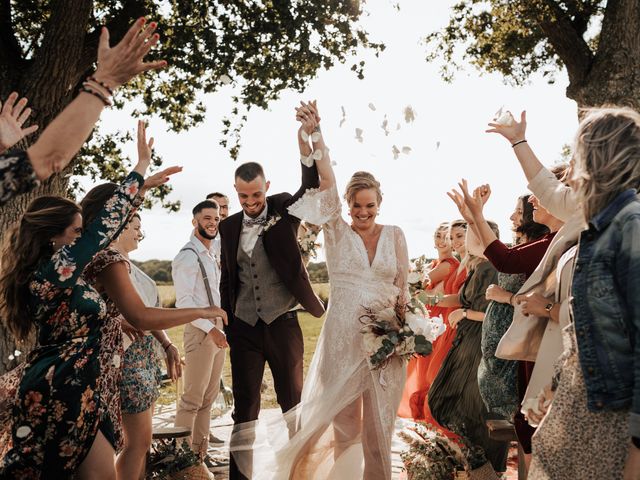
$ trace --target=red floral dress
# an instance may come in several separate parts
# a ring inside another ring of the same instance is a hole
[[[109,375],[102,375],[108,360],[115,361],[112,342],[104,341],[105,323],[111,321],[104,299],[81,275],[96,253],[106,248],[122,229],[132,211],[141,201],[138,192],[143,182],[142,177],[133,171],[117,190],[96,219],[76,242],[57,251],[37,268],[29,285],[30,295],[28,309],[37,328],[37,345],[21,366],[0,378],[0,406],[6,407],[10,414],[0,414],[0,477],[9,479],[70,478],[85,458],[99,430],[116,447],[119,441],[107,391],[110,387]]]

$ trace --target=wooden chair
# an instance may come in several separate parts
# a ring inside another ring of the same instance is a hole
[[[526,480],[527,477],[524,453],[518,440],[514,426],[512,423],[506,420],[487,420],[486,424],[489,431],[489,437],[494,440],[499,441],[517,442],[518,454],[518,480]]]

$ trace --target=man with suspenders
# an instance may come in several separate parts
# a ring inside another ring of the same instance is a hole
[[[209,438],[209,431],[212,405],[219,392],[227,342],[223,329],[222,319],[218,319],[215,324],[207,319],[198,319],[185,326],[184,333],[185,368],[184,373],[184,390],[178,402],[175,425],[190,428],[192,432],[191,447],[196,452],[206,448]],[[220,269],[213,246],[213,240],[217,236],[220,216],[218,203],[209,199],[197,204],[192,211],[194,229],[190,239],[174,259],[172,263],[172,273],[176,294],[176,307],[201,307],[209,305],[220,305],[219,283],[220,277]]]

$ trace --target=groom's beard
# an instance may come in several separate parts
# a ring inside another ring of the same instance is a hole
[[[216,233],[212,235],[207,232],[201,225],[198,225],[198,231],[200,235],[204,238],[208,240],[211,240],[215,239],[218,233],[216,229]]]

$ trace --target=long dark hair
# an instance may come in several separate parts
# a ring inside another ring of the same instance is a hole
[[[75,215],[81,212],[80,207],[71,200],[55,196],[42,196],[32,201],[19,221],[10,229],[4,242],[0,263],[2,267],[0,274],[0,310],[7,326],[18,340],[25,340],[31,332],[33,325],[32,313],[28,308],[29,286],[32,276],[42,262],[53,255],[52,238],[63,233],[66,228],[73,223]]]
[[[94,187],[87,193],[80,203],[82,209],[83,219],[83,227],[86,228],[92,221],[96,219],[101,210],[103,209],[106,203],[114,194],[119,185],[114,183],[108,182]]]
[[[520,196],[518,201],[521,201],[523,214],[521,225],[516,228],[515,232],[519,233],[523,236],[526,236],[526,241],[528,242],[536,240],[549,233],[549,229],[544,225],[538,223],[533,220],[533,205],[529,202],[530,194]]]

